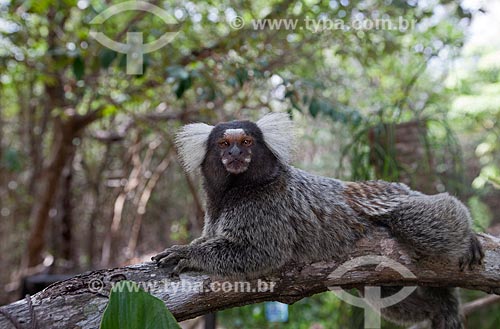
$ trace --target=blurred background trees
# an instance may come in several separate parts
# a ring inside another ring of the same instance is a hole
[[[300,147],[294,163],[301,168],[342,179],[381,179],[402,181],[429,194],[448,190],[469,204],[479,230],[500,234],[500,215],[494,212],[500,205],[500,95],[499,1],[333,1],[209,1],[205,2],[151,1],[174,17],[178,24],[167,25],[156,16],[146,12],[129,11],[109,18],[102,26],[94,27],[116,41],[125,42],[127,30],[144,32],[144,42],[154,41],[170,30],[179,32],[170,44],[144,56],[143,75],[126,75],[126,56],[104,47],[90,36],[90,20],[117,1],[69,0],[0,1],[0,266],[0,304],[19,298],[20,278],[37,273],[72,274],[91,269],[141,262],[167,245],[187,242],[200,234],[203,223],[203,201],[198,177],[185,176],[177,162],[172,141],[174,131],[185,122],[202,121],[211,123],[242,118],[255,119],[270,111],[288,111],[297,123]],[[326,294],[302,301],[291,307],[290,328],[311,328],[354,327],[352,309]],[[307,29],[304,20],[341,20],[347,22],[388,18],[396,25],[400,17],[408,24],[394,29]],[[265,327],[262,310],[258,305],[224,312],[221,321],[229,328]],[[471,327],[490,328],[499,318],[492,307],[483,314],[469,318]],[[255,28],[256,19],[298,20],[297,28]],[[242,19],[244,26],[233,27],[237,17]]]

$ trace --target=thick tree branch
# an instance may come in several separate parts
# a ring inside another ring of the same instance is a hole
[[[274,289],[260,292],[255,289],[250,292],[241,292],[233,290],[224,292],[222,281],[244,281],[240,280],[226,280],[201,274],[190,273],[182,274],[180,279],[167,279],[167,272],[150,263],[120,268],[100,270],[79,275],[68,280],[57,283],[31,297],[39,328],[67,328],[71,327],[93,328],[98,327],[103,312],[108,300],[107,296],[112,283],[125,279],[146,284],[151,293],[163,300],[178,320],[184,320],[221,309],[270,300],[278,300],[290,303],[320,292],[326,291],[332,286],[352,287],[384,285],[396,285],[455,286],[500,294],[500,239],[489,235],[479,235],[486,254],[483,266],[460,272],[457,264],[452,264],[442,260],[420,259],[416,264],[402,245],[393,239],[384,231],[376,231],[372,236],[361,240],[353,251],[352,257],[371,255],[384,255],[406,266],[418,278],[404,278],[396,272],[386,267],[359,267],[336,279],[329,278],[330,274],[339,266],[339,262],[322,262],[306,265],[291,265],[284,268],[278,274],[261,278],[261,282],[274,282]],[[7,313],[22,323],[29,322],[30,314],[26,299],[0,308],[1,313]],[[13,328],[9,320],[0,315],[0,328]],[[251,288],[258,288],[259,280],[250,280]],[[97,292],[91,290],[99,287],[99,283],[104,283],[104,290]]]

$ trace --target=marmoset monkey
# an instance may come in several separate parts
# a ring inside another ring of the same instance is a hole
[[[213,126],[201,123],[189,124],[182,128],[176,138],[180,158],[188,173],[201,168],[207,201],[203,235],[188,245],[173,246],[152,258],[161,266],[171,268],[174,274],[190,269],[226,276],[254,277],[275,271],[288,262],[309,262],[345,259],[357,240],[369,233],[369,228],[381,223],[389,228],[393,235],[421,254],[445,257],[457,262],[461,269],[481,263],[483,253],[481,246],[471,228],[471,219],[467,208],[455,198],[445,193],[429,196],[412,190],[403,184],[380,181],[347,182],[311,174],[289,165],[294,145],[293,123],[285,113],[274,113],[265,116],[255,123],[248,121],[223,122]],[[459,310],[459,302],[452,289],[419,287],[414,293],[400,303],[382,310],[385,317],[399,323],[410,323],[430,319],[433,328],[462,328]],[[397,287],[385,287],[383,293],[391,293]]]

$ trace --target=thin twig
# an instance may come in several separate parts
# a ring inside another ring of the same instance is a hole
[[[463,305],[462,309],[464,316],[467,316],[474,312],[478,310],[500,302],[500,295],[488,295],[484,297],[465,304]]]
[[[31,320],[30,322],[31,326],[30,325],[31,329],[38,329],[39,327],[37,321],[35,312],[30,295],[28,293],[25,297],[29,311],[30,316]]]

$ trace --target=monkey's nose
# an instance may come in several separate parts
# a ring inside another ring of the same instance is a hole
[[[236,156],[237,156],[242,154],[241,150],[235,145],[228,151],[229,155]]]

